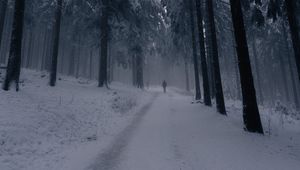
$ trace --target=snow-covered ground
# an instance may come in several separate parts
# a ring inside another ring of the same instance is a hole
[[[281,114],[282,109],[272,110],[260,107],[266,135],[248,133],[243,130],[242,115],[240,103],[232,101],[227,101],[228,116],[219,115],[214,108],[205,107],[201,104],[192,104],[193,95],[175,88],[170,88],[167,94],[161,93],[161,86],[142,91],[122,84],[113,84],[110,90],[96,87],[95,82],[90,82],[63,77],[58,82],[58,87],[52,88],[47,86],[48,77],[41,77],[41,73],[26,71],[27,76],[23,76],[24,84],[20,93],[0,91],[0,170],[124,170],[261,170],[298,170],[300,166],[300,122],[297,116]]]
[[[66,77],[62,77],[54,88],[48,86],[48,77],[38,72],[25,70],[21,77],[22,84],[20,93],[16,93],[14,90],[7,92],[0,90],[0,170],[48,170],[71,169],[74,164],[80,169],[79,165],[83,166],[109,144],[115,136],[129,124],[135,113],[141,107],[151,99],[152,94],[121,84],[113,84],[110,90],[103,88],[97,88],[96,82],[88,82],[85,80],[78,80]]]
[[[242,123],[233,118],[234,114],[228,113],[232,116],[225,117],[216,113],[214,108],[209,108],[202,105],[194,104],[190,104],[191,97],[172,92],[165,95],[163,94],[157,98],[135,130],[132,130],[131,135],[124,135],[121,141],[127,146],[121,146],[117,143],[97,160],[94,165],[89,168],[92,170],[103,170],[107,169],[120,170],[243,170],[298,170],[300,166],[300,136],[299,131],[295,133],[293,138],[285,138],[285,136],[266,136],[244,132],[242,128]]]

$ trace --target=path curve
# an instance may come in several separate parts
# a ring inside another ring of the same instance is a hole
[[[112,144],[101,154],[100,154],[96,160],[98,161],[87,169],[90,170],[109,170],[114,169],[117,164],[120,160],[120,156],[124,149],[128,144],[129,139],[131,138],[135,130],[137,129],[143,118],[151,107],[156,98],[159,96],[159,93],[154,93],[149,103],[142,107],[136,114],[133,120],[130,125],[125,128],[114,140]]]

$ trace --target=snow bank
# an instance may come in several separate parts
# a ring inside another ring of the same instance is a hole
[[[296,159],[300,159],[300,116],[299,112],[291,108],[286,107],[278,103],[274,108],[265,107],[261,106],[259,107],[262,124],[264,129],[265,135],[268,139],[268,144],[266,144],[270,151],[271,152],[286,152],[290,155]],[[242,110],[242,101],[237,101],[230,100],[226,101],[226,105],[228,113],[228,116],[230,120],[234,125],[239,127],[243,127]]]
[[[74,169],[74,166],[85,166],[92,157],[97,155],[99,151],[107,146],[112,139],[125,127],[129,124],[131,119],[138,108],[147,103],[150,98],[147,93],[122,84],[113,84],[110,90],[96,87],[96,82],[92,82],[85,80],[79,80],[66,77],[61,77],[57,84],[57,87],[52,88],[47,85],[48,80],[48,76],[34,71],[25,70],[21,78],[22,83],[20,92],[11,91],[7,92],[0,90],[0,170],[7,170],[17,169],[44,170]]]
[[[287,133],[300,133],[300,115],[299,111],[296,110],[283,105],[281,103],[277,103],[275,107],[270,108],[270,107],[259,106],[260,114],[265,133],[270,136],[281,136],[286,134]],[[227,102],[226,100],[226,106],[228,111],[229,116],[240,122],[242,122],[242,103],[243,102],[239,101],[228,100]]]

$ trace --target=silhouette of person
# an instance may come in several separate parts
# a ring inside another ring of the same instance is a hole
[[[163,90],[165,94],[166,92],[167,84],[168,83],[164,80],[162,84]]]

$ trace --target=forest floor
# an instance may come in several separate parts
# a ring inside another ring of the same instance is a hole
[[[54,88],[48,86],[48,76],[42,73],[27,70],[23,70],[21,78],[21,92],[15,93],[13,86],[11,91],[7,92],[0,90],[0,170],[55,170],[72,169],[70,166],[80,160],[80,164],[76,167],[82,169],[102,150],[107,147],[117,134],[119,134],[131,121],[137,111],[151,100],[153,94],[118,83],[111,85],[110,89],[102,88],[98,88],[96,82],[82,79],[76,79],[62,76]]]
[[[95,82],[62,77],[55,89],[47,86],[47,76],[41,76],[41,73],[26,71],[26,76],[22,76],[23,85],[19,93],[0,91],[0,170],[178,170],[280,170],[284,169],[289,170],[300,169],[300,121],[295,117],[288,115],[283,116],[269,109],[261,108],[261,116],[266,134],[262,135],[244,132],[243,128],[241,107],[239,102],[227,102],[228,117],[217,114],[215,108],[206,107],[201,104],[192,104],[193,96],[173,87],[167,94],[161,93],[161,88],[152,88],[146,91],[138,90],[122,84],[114,83],[110,90],[97,88]]]
[[[206,107],[202,105],[190,104],[191,97],[176,93],[171,91],[167,94],[161,94],[157,97],[152,106],[145,110],[144,117],[129,126],[135,128],[130,128],[123,132],[109,148],[96,159],[94,164],[87,169],[92,170],[243,170],[297,170],[300,166],[300,131],[289,138],[279,135],[274,136],[253,134],[243,131],[241,122],[236,121],[231,116],[227,117],[217,114],[214,109]]]

